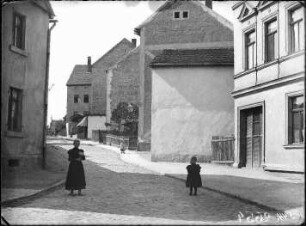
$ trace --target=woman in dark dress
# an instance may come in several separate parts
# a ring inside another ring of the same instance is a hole
[[[74,190],[78,190],[78,195],[82,195],[81,193],[81,189],[85,189],[86,185],[85,178],[84,170],[82,162],[82,160],[85,160],[84,151],[81,149],[79,149],[80,144],[80,140],[74,140],[73,145],[74,143],[74,148],[69,150],[68,153],[69,157],[68,159],[70,162],[65,185],[66,190],[71,190],[70,195],[73,195]]]
[[[190,187],[190,191],[189,195],[192,195],[192,191],[194,188],[194,195],[197,195],[197,188],[202,186],[202,182],[200,174],[201,167],[197,164],[196,165],[197,159],[195,156],[193,156],[190,162],[191,164],[186,167],[188,173],[186,183],[186,187]]]

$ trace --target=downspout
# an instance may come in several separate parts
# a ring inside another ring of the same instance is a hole
[[[42,143],[43,147],[42,152],[42,168],[45,169],[46,167],[46,127],[47,123],[48,103],[48,86],[49,74],[50,54],[50,47],[51,35],[51,31],[55,26],[57,22],[57,20],[49,20],[49,23],[52,23],[52,25],[49,29],[48,27],[47,38],[47,44],[46,63],[45,87],[44,98],[44,112],[43,131],[43,139]]]

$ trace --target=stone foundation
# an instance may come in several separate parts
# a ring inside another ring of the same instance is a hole
[[[151,151],[151,143],[149,142],[139,142],[138,144],[137,151]]]

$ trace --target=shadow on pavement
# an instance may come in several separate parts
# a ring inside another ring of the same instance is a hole
[[[188,196],[189,192],[184,183],[181,181],[163,176],[139,173],[117,173],[98,166],[89,160],[84,162],[86,176],[87,188],[84,192],[85,196],[68,197],[68,191],[65,191],[63,187],[45,196],[23,205],[19,207],[26,208],[44,208],[57,210],[78,211],[84,211],[98,213],[106,213],[110,214],[153,217],[178,220],[199,221],[222,221],[237,220],[240,211],[260,212],[264,213],[266,210],[217,193],[203,189],[199,189],[198,196]]]

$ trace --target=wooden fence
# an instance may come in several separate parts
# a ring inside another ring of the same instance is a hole
[[[234,161],[234,143],[235,139],[234,136],[213,136],[211,141],[212,153],[213,161]]]
[[[119,147],[122,141],[124,143],[125,147],[126,147],[130,150],[135,150],[137,149],[138,141],[138,137],[119,136],[109,134],[107,134],[106,137],[106,144],[111,146],[115,146]]]
[[[97,141],[99,142],[107,145],[119,147],[122,141],[124,142],[125,147],[126,147],[130,150],[136,150],[138,145],[138,137],[136,136],[119,136],[106,133],[109,131],[101,130],[93,130],[92,133],[92,139],[93,141]]]

